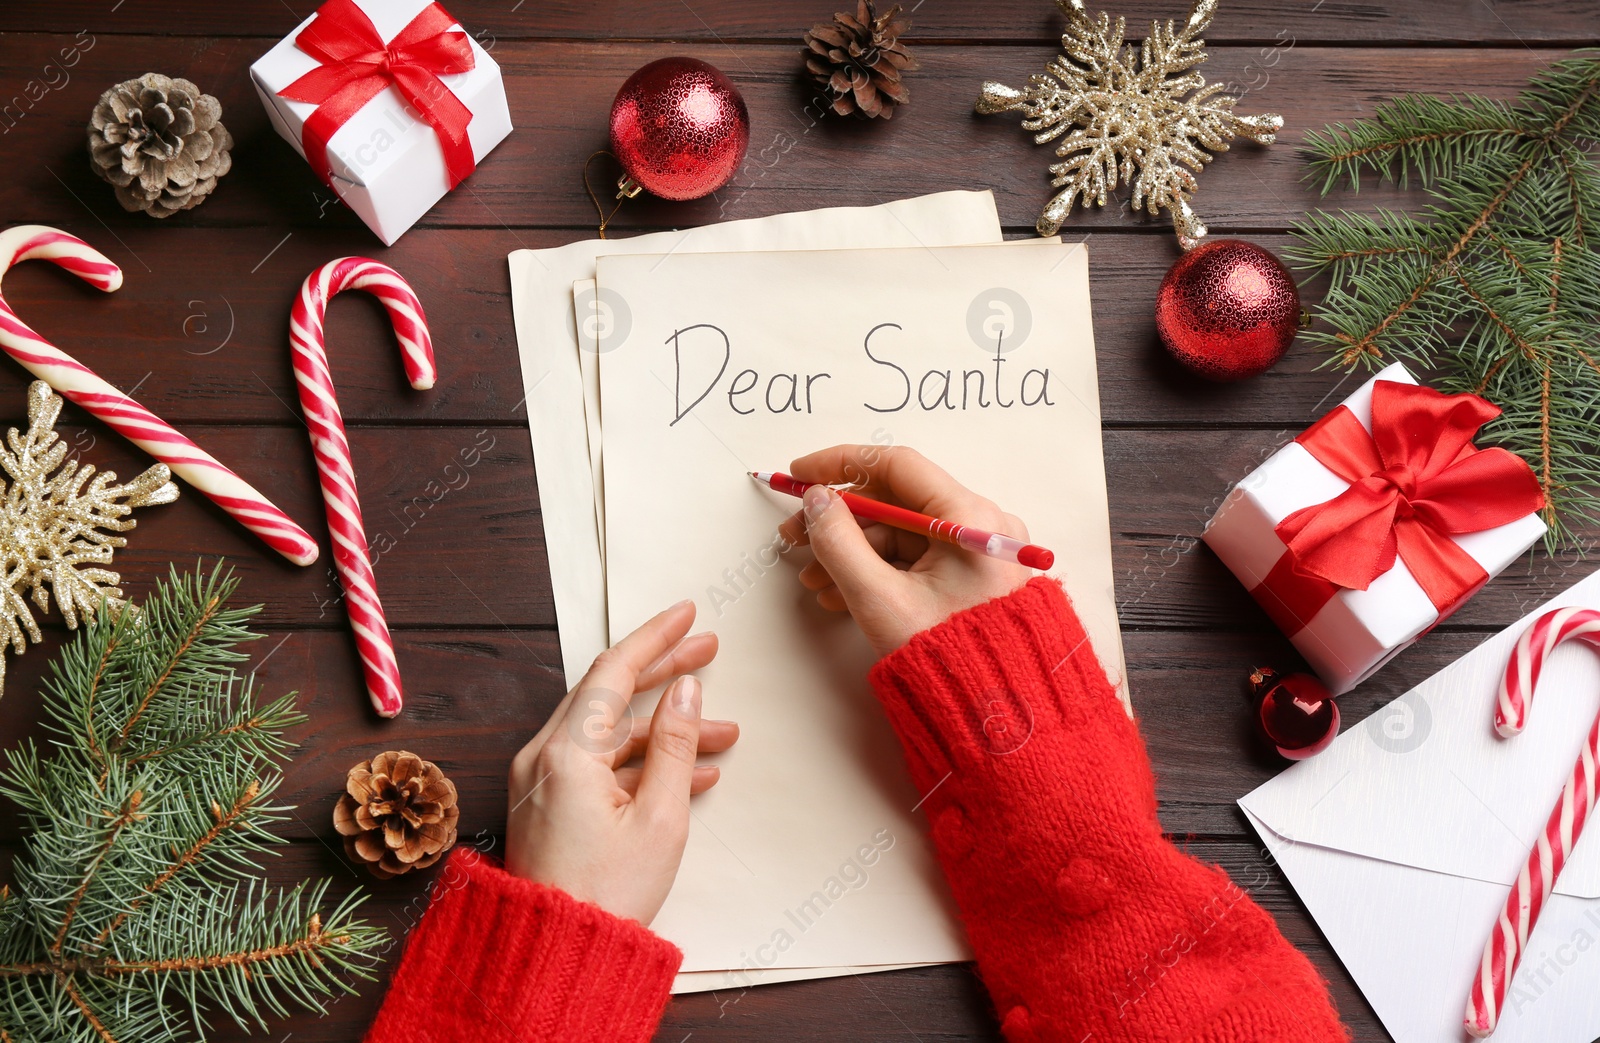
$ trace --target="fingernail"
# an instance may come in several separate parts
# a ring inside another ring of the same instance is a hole
[[[808,523],[815,523],[831,504],[831,490],[824,486],[815,485],[806,490],[803,500],[806,518]]]
[[[673,708],[683,716],[698,716],[700,703],[700,685],[697,679],[691,676],[684,676],[675,685],[671,696]]]

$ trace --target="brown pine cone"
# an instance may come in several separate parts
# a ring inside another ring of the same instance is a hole
[[[232,137],[220,121],[221,104],[188,80],[150,73],[107,89],[95,106],[88,129],[89,149],[96,174],[114,186],[119,203],[128,211],[142,211],[159,218],[196,206],[214,190],[217,180],[231,169]]]
[[[347,790],[334,809],[334,824],[351,859],[363,862],[374,875],[385,879],[434,864],[455,844],[458,813],[456,789],[435,764],[406,751],[380,753],[369,762],[358,763],[348,771]]]
[[[917,61],[897,40],[911,27],[909,21],[895,19],[902,9],[898,4],[879,17],[871,0],[858,0],[857,14],[837,13],[832,22],[815,25],[804,37],[806,66],[813,80],[829,100],[833,111],[839,115],[891,119],[896,105],[909,103],[910,97],[901,74],[919,68]]]

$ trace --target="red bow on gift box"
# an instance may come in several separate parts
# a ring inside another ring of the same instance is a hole
[[[1502,448],[1478,449],[1471,444],[1478,430],[1501,411],[1475,394],[1446,395],[1428,387],[1380,380],[1373,385],[1370,435],[1348,407],[1335,408],[1295,440],[1351,486],[1334,498],[1289,514],[1274,529],[1289,550],[1264,584],[1277,604],[1268,608],[1290,634],[1299,629],[1340,588],[1363,590],[1401,559],[1444,618],[1488,580],[1483,568],[1450,537],[1507,524],[1542,508],[1546,502],[1535,475],[1525,462]]]
[[[475,162],[467,130],[473,114],[438,77],[472,70],[476,62],[465,32],[450,30],[455,21],[437,2],[427,6],[386,45],[365,12],[352,0],[330,0],[319,9],[314,20],[296,37],[296,46],[323,63],[278,92],[282,97],[319,106],[304,123],[302,137],[306,158],[321,179],[332,187],[328,149],[332,136],[369,101],[391,84],[436,132],[442,148],[452,190],[474,170]]]

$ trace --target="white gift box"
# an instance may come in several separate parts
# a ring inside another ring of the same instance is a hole
[[[1362,590],[1341,588],[1289,637],[1335,696],[1365,680],[1439,621],[1439,612],[1403,560]],[[1293,441],[1276,452],[1232,489],[1204,531],[1203,539],[1276,620],[1280,618],[1280,605],[1263,583],[1287,551],[1274,528],[1292,512],[1331,500],[1350,486],[1303,446]],[[1499,527],[1450,537],[1492,579],[1545,534],[1546,526],[1536,512]],[[1343,402],[1370,435],[1373,386],[1379,380],[1417,384],[1402,364],[1395,363],[1374,376]]]
[[[334,191],[389,246],[451,189],[444,153],[434,128],[421,119],[392,84],[371,99],[332,136],[327,154]],[[281,97],[279,92],[322,63],[295,45],[297,36],[316,18],[313,14],[250,67],[253,82],[277,132],[304,156],[303,125],[318,106]],[[500,68],[469,33],[467,38],[475,63],[470,71],[437,77],[473,114],[467,133],[476,165],[512,130]],[[428,0],[356,0],[385,42],[393,39],[428,5]]]

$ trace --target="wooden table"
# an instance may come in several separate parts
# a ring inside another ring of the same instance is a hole
[[[267,692],[298,689],[311,716],[281,796],[299,805],[275,879],[329,874],[339,889],[370,885],[369,915],[399,941],[424,906],[425,877],[371,885],[344,862],[329,820],[347,766],[382,749],[411,748],[439,762],[460,787],[463,841],[498,847],[507,759],[550,711],[563,690],[540,509],[512,325],[505,254],[592,236],[594,219],[579,178],[584,158],[604,144],[609,100],[627,74],[653,58],[688,52],[720,65],[746,93],[754,128],[749,161],[717,197],[678,206],[639,200],[616,220],[627,233],[960,188],[993,188],[1008,231],[1026,236],[1045,197],[1047,152],[1030,145],[1012,118],[970,115],[981,79],[1020,83],[1054,53],[1062,17],[1044,0],[923,0],[916,8],[914,102],[889,124],[813,123],[797,70],[800,32],[844,0],[701,0],[591,3],[574,0],[453,0],[450,6],[502,66],[517,129],[470,179],[391,249],[383,249],[272,131],[247,77],[248,65],[313,9],[312,0],[28,0],[0,6],[0,219],[51,224],[84,236],[126,269],[125,288],[105,298],[41,263],[7,274],[5,294],[27,320],[246,475],[328,545],[286,349],[288,307],[303,276],[324,261],[350,252],[380,257],[410,278],[429,311],[442,377],[431,393],[407,388],[380,307],[358,294],[333,307],[328,333],[382,589],[407,687],[405,715],[387,723],[369,713],[331,570],[282,562],[196,493],[144,512],[119,565],[136,595],[174,563],[225,555],[242,578],[241,598],[265,603],[255,661]],[[1089,240],[1119,598],[1133,695],[1160,782],[1163,822],[1187,849],[1232,871],[1319,965],[1358,1041],[1389,1038],[1233,804],[1282,767],[1253,741],[1240,678],[1255,662],[1298,663],[1286,644],[1196,537],[1228,485],[1327,406],[1342,378],[1306,349],[1244,386],[1200,385],[1164,359],[1150,321],[1154,289],[1177,253],[1168,227],[1110,209],[1072,215],[1065,236]],[[1465,3],[1233,0],[1216,18],[1206,75],[1246,91],[1241,111],[1281,111],[1288,129],[1270,150],[1244,144],[1211,165],[1195,204],[1217,235],[1240,235],[1281,250],[1289,222],[1317,202],[1295,148],[1308,130],[1371,113],[1376,102],[1404,91],[1476,91],[1509,98],[1532,72],[1600,32],[1593,5],[1582,0]],[[957,966],[683,998],[672,1003],[658,1040],[994,1040],[1000,1037],[971,968]],[[150,70],[188,77],[219,97],[236,144],[234,170],[200,209],[163,221],[123,213],[88,168],[82,127],[103,88]],[[1348,722],[1362,718],[1588,571],[1575,554],[1515,566],[1424,642],[1341,703]],[[356,1040],[380,999],[382,982],[274,1029],[270,1039]],[[63,631],[12,664],[0,725],[4,746],[39,730],[38,679]],[[100,425],[69,408],[62,428],[95,464],[131,476],[147,461]],[[24,374],[0,363],[0,418],[25,419]],[[1129,0],[1122,9],[1136,38],[1154,16],[1181,17],[1181,1]],[[1417,201],[1386,186],[1333,201],[1362,210]],[[19,825],[8,809],[2,836],[14,851]]]

